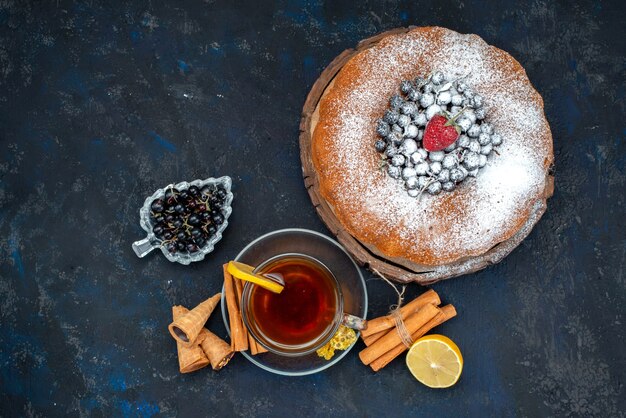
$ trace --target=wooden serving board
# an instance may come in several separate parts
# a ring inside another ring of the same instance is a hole
[[[554,181],[552,174],[548,175],[544,198],[537,201],[529,218],[519,231],[508,240],[498,244],[482,255],[461,260],[447,265],[421,271],[414,271],[373,254],[366,246],[346,231],[334,214],[330,206],[319,193],[319,180],[311,156],[311,129],[312,117],[325,90],[343,66],[356,54],[371,47],[388,35],[406,33],[414,27],[409,27],[390,30],[361,41],[356,48],[343,51],[326,67],[311,89],[304,104],[301,118],[299,142],[304,182],[312,202],[319,216],[331,232],[352,256],[358,264],[394,281],[402,283],[416,282],[423,285],[431,284],[441,280],[475,272],[500,261],[523,241],[546,210],[546,200],[553,195]]]

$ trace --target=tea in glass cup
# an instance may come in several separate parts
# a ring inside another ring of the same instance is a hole
[[[270,278],[278,276],[284,281],[284,289],[279,295],[251,283],[245,283],[242,296],[242,312],[245,325],[258,342],[270,351],[278,354],[296,356],[313,352],[330,340],[343,320],[343,299],[339,284],[329,269],[316,259],[302,254],[283,254],[267,260],[254,271]]]

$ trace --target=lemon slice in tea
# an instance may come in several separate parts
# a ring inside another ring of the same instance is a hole
[[[425,336],[416,341],[411,347],[406,357],[406,362],[407,366],[415,378],[426,386],[433,388],[446,388],[455,384],[458,380],[461,374],[463,367],[463,358],[457,345],[450,339],[442,335],[433,334]]]
[[[236,261],[230,261],[227,266],[227,271],[234,277],[238,279],[251,282],[268,290],[274,293],[280,294],[284,288],[284,284],[280,278],[272,276],[272,278],[253,272],[255,268],[252,266]]]

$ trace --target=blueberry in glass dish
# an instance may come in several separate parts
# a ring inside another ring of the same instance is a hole
[[[140,224],[148,234],[145,239],[133,243],[133,249],[138,257],[142,257],[159,247],[168,260],[186,265],[192,262],[201,260],[212,251],[228,224],[228,218],[231,213],[233,196],[231,190],[232,180],[227,176],[171,184],[159,190],[146,199],[140,211]]]

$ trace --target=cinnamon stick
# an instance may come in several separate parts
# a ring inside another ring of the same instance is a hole
[[[248,346],[250,349],[250,353],[254,356],[260,353],[265,353],[268,351],[260,345],[254,338],[250,333],[244,324],[243,328],[248,339]],[[237,301],[241,302],[241,294],[243,293],[243,282],[238,279],[232,279],[235,283],[235,289],[237,292]],[[241,314],[241,303],[239,305],[239,311]]]
[[[429,304],[437,306],[442,302],[437,294],[434,290],[430,289],[400,308],[400,311],[403,321],[410,315],[416,312],[425,306]],[[367,321],[367,328],[361,331],[361,335],[363,339],[379,332],[395,327],[395,321],[392,315],[387,315],[382,317],[377,318]]]
[[[374,334],[370,335],[366,337],[362,337],[362,339],[366,346],[369,346],[386,334],[389,332],[389,329],[381,331],[380,331]]]
[[[250,355],[254,355],[267,352],[268,350],[258,343],[251,333],[248,332],[248,338],[250,349]]]
[[[398,345],[403,343],[399,333],[394,329],[389,332],[374,343],[360,352],[359,356],[364,365],[368,365],[372,362]],[[439,308],[429,303],[416,312],[408,316],[404,322],[410,336],[427,323],[440,312]]]
[[[241,304],[243,288],[243,285],[241,280],[234,278],[233,277],[234,286],[237,298],[237,306],[239,314],[241,315],[242,309]],[[252,348],[249,343],[249,333],[242,318],[243,329],[243,333],[245,337],[245,338],[248,342],[248,348]]]
[[[257,353],[259,353],[259,354],[268,352],[269,351],[255,340],[255,342],[257,346]],[[254,336],[253,339],[254,341]]]
[[[454,317],[457,313],[453,305],[447,305],[439,308],[440,312],[433,318],[421,327],[411,335],[412,340],[415,341],[423,336],[433,328]],[[386,366],[390,362],[408,349],[404,344],[401,343],[396,346],[375,360],[370,363],[370,367],[376,372]],[[388,332],[396,332],[392,330]]]
[[[259,353],[267,352],[267,350],[261,346],[257,342],[247,329],[244,323],[244,331],[247,337],[249,349],[251,355],[255,355]],[[233,279],[235,284],[235,288],[237,295],[237,300],[240,301],[242,300],[243,285],[242,281],[237,279]],[[241,307],[239,303],[239,312],[241,312]]]
[[[224,282],[224,289],[229,317],[229,321],[231,332],[231,345],[234,351],[244,351],[248,349],[248,345],[247,332],[243,324],[239,307],[237,294],[233,277],[227,270],[227,264],[223,264]]]

